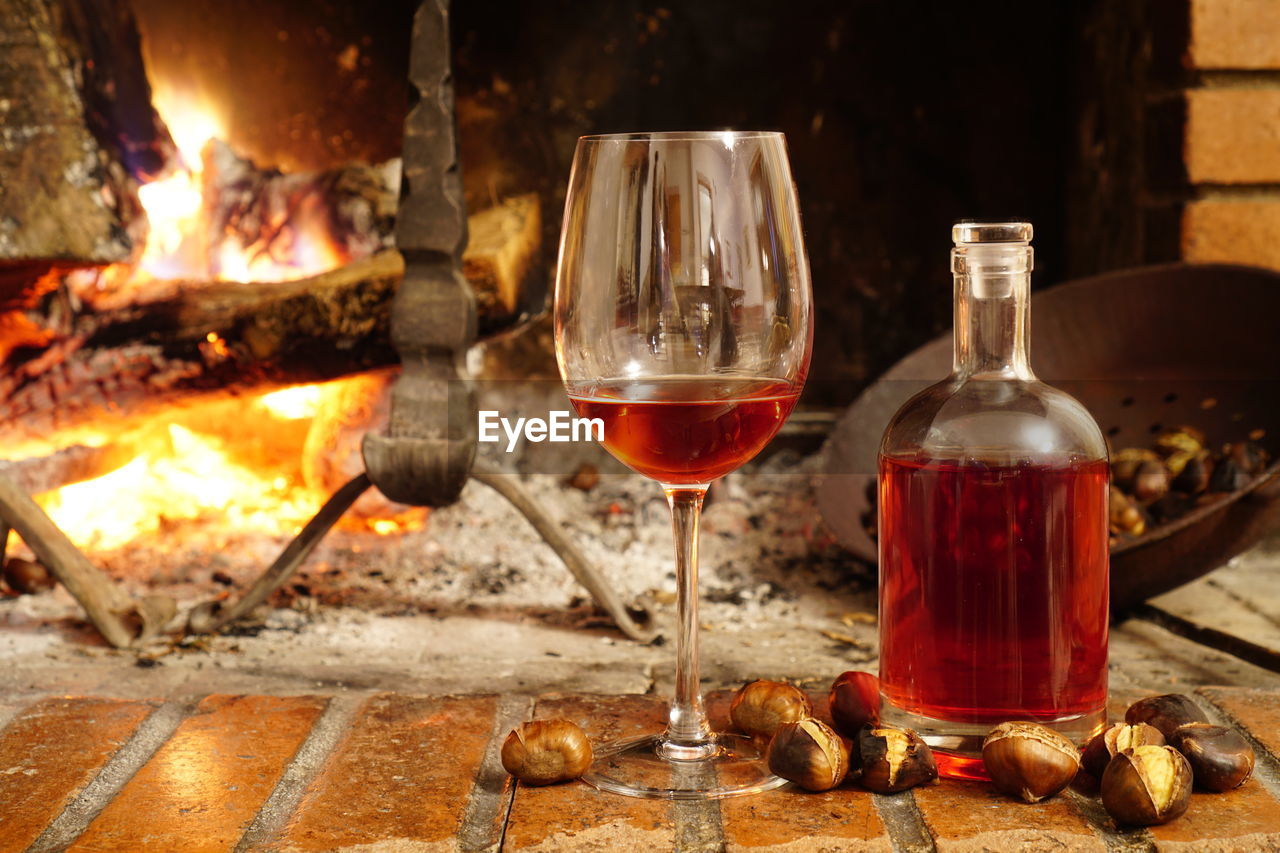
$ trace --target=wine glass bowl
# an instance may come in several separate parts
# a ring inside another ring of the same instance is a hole
[[[665,732],[603,748],[586,781],[605,789],[638,796],[697,799],[747,793],[783,784],[764,769],[758,749],[745,738],[710,731],[698,687],[697,632],[697,524],[707,485],[752,459],[780,429],[801,393],[809,364],[812,330],[810,282],[795,190],[781,133],[720,131],[700,133],[620,134],[580,138],[568,189],[556,282],[555,329],[557,360],[570,399],[579,415],[604,422],[604,446],[629,468],[662,484],[672,509],[677,557],[677,665],[675,697]]]

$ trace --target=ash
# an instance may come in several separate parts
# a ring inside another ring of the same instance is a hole
[[[337,685],[441,691],[570,689],[627,692],[668,689],[675,592],[672,533],[666,500],[656,483],[625,471],[597,447],[574,445],[554,459],[518,454],[508,469],[557,518],[626,602],[648,609],[664,637],[647,646],[625,639],[524,518],[498,494],[473,480],[454,505],[430,513],[420,530],[389,535],[337,527],[265,607],[217,637],[182,637],[185,611],[208,599],[238,597],[287,544],[287,538],[235,532],[219,519],[187,523],[124,548],[89,555],[136,599],[149,594],[170,595],[180,611],[169,632],[139,653],[106,650],[65,590],[0,599],[0,658],[11,660],[18,689],[52,689],[50,679],[79,686],[88,675],[75,675],[87,658],[129,668],[129,677],[102,679],[99,690],[156,695],[209,669],[222,674],[210,688],[275,691]],[[845,667],[871,665],[875,658],[874,573],[839,549],[819,518],[810,482],[817,459],[784,448],[713,485],[703,515],[701,531],[701,614],[704,673],[709,684],[728,684],[752,677],[780,677],[820,684]],[[599,469],[598,480],[587,490],[569,484],[583,465]]]

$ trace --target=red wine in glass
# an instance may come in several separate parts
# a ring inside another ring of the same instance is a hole
[[[698,519],[709,484],[759,454],[790,414],[808,371],[812,339],[812,292],[795,190],[783,136],[775,132],[696,131],[592,136],[579,139],[567,193],[556,278],[555,337],[559,371],[578,415],[604,423],[603,445],[621,462],[660,485],[671,509],[675,550],[675,614],[667,635],[674,640],[674,690],[664,729],[595,746],[595,760],[582,780],[600,789],[630,796],[679,800],[707,800],[762,792],[785,784],[769,772],[762,745],[739,734],[714,730],[702,702],[698,644]]]
[[[734,470],[755,456],[776,434],[796,404],[801,389],[795,382],[772,379],[703,376],[693,377],[672,376],[606,382],[591,389],[589,393],[570,393],[570,398],[580,417],[600,419],[604,422],[604,444],[623,464],[648,477],[666,484],[701,484],[710,482]]]

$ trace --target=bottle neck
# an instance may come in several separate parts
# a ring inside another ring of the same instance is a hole
[[[953,377],[961,378],[1034,380],[1028,356],[1030,271],[1032,264],[1030,247],[1022,244],[969,245],[952,251],[954,279],[954,354]]]

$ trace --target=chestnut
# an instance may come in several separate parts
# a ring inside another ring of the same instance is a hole
[[[1144,503],[1155,501],[1162,497],[1169,491],[1171,480],[1168,469],[1158,460],[1145,460],[1138,468],[1132,482],[1132,492],[1135,498]]]
[[[934,757],[928,745],[913,730],[884,726],[865,726],[859,734],[857,749],[861,764],[861,784],[869,790],[878,793],[894,793],[936,780],[938,773]]]
[[[1141,510],[1129,496],[1113,485],[1110,489],[1109,510],[1109,524],[1111,532],[1118,534],[1140,535],[1145,532],[1146,520]]]
[[[730,707],[730,717],[733,723],[740,731],[753,737],[772,737],[782,724],[802,720],[812,715],[811,702],[806,694],[794,686],[786,683],[763,680],[756,680],[743,685],[735,694]]]
[[[587,737],[580,727],[567,719],[528,721],[508,735],[501,749],[501,762],[506,771],[524,784],[538,786],[576,779],[586,772],[593,759],[593,750]]]
[[[1140,746],[1128,752],[1117,754],[1108,765],[1101,780],[1101,797],[1104,808],[1119,825],[1147,826],[1165,823],[1183,814],[1189,805],[1192,782],[1192,770],[1186,758],[1174,748],[1167,746]]]
[[[1226,449],[1226,453],[1229,459],[1243,471],[1251,477],[1261,473],[1268,463],[1269,459],[1267,452],[1253,441],[1244,441],[1231,444]]]
[[[1196,453],[1204,449],[1206,442],[1206,438],[1203,432],[1193,427],[1187,426],[1182,426],[1175,429],[1162,432],[1154,439],[1154,447],[1159,454],[1167,458],[1177,453]]]
[[[1154,451],[1144,448],[1128,447],[1112,452],[1109,459],[1112,475],[1112,482],[1121,488],[1127,490],[1132,490],[1133,481],[1139,468],[1144,462],[1151,461],[1159,462],[1160,458]]]
[[[1214,468],[1214,462],[1208,450],[1201,450],[1190,454],[1176,454],[1168,459],[1166,463],[1172,472],[1177,459],[1179,468],[1170,485],[1176,490],[1191,495],[1196,495],[1205,491],[1209,486]]]
[[[1125,720],[1127,724],[1147,723],[1159,730],[1168,742],[1172,734],[1179,726],[1192,722],[1208,722],[1207,717],[1190,698],[1182,694],[1166,694],[1146,698],[1132,704],[1126,711]]]
[[[878,723],[880,702],[878,678],[870,673],[855,671],[846,671],[836,678],[832,685],[829,696],[829,708],[836,730],[846,737],[855,738],[864,725]]]
[[[1252,479],[1252,475],[1246,470],[1232,456],[1222,460],[1216,465],[1209,483],[1209,491],[1230,493],[1246,487]]]
[[[1166,740],[1162,733],[1153,726],[1143,723],[1132,725],[1116,723],[1091,739],[1083,751],[1082,762],[1084,769],[1094,777],[1100,779],[1111,760],[1116,755],[1144,745],[1164,745]]]
[[[26,594],[33,594],[52,589],[56,586],[56,580],[49,572],[44,565],[38,562],[17,557],[11,557],[5,563],[3,569],[3,578],[10,588],[19,593]]]
[[[850,746],[829,726],[813,717],[797,721],[783,723],[777,730],[768,748],[767,763],[771,772],[810,791],[826,791],[839,785],[849,772]]]
[[[1058,793],[1069,785],[1080,768],[1080,753],[1072,741],[1056,731],[1032,722],[1006,722],[995,727],[984,740],[982,752],[984,767],[996,788],[1008,795],[1018,797],[1028,803],[1036,803]]]
[[[1223,792],[1240,786],[1249,779],[1254,769],[1255,757],[1253,749],[1239,733],[1227,727],[1197,722],[1183,725],[1174,731],[1169,743],[1186,758],[1193,772],[1195,785],[1211,792]]]

